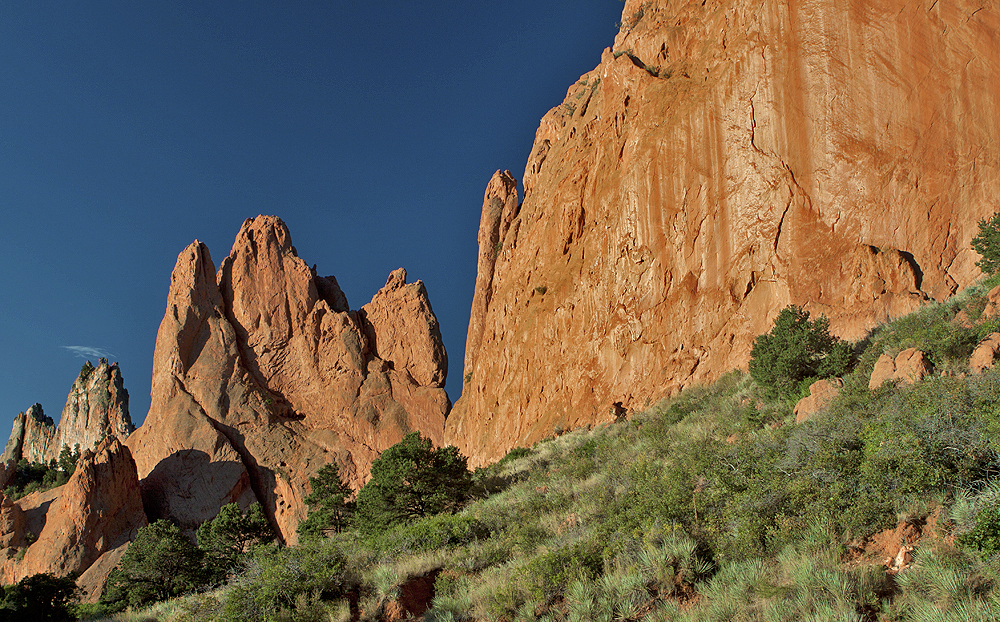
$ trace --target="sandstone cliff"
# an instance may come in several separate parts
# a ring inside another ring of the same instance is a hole
[[[115,436],[105,439],[94,451],[84,451],[69,482],[61,487],[40,493],[34,493],[14,502],[0,497],[0,583],[9,584],[36,573],[50,573],[61,576],[85,572],[93,566],[105,567],[104,556],[115,559],[147,521],[143,510],[135,464],[128,449]],[[104,581],[84,583],[89,589],[88,600],[96,600]],[[32,543],[28,534],[36,538]]]
[[[392,273],[385,287],[359,312],[351,311],[334,277],[320,277],[299,257],[282,220],[261,215],[244,223],[230,252],[217,271],[206,247],[197,240],[180,254],[173,272],[166,313],[158,331],[154,358],[151,408],[145,422],[128,440],[139,469],[145,506],[150,519],[172,517],[189,529],[214,516],[221,505],[235,501],[244,506],[257,499],[286,541],[295,542],[295,527],[305,515],[304,498],[309,477],[324,465],[336,461],[346,481],[356,488],[367,479],[371,461],[409,431],[419,430],[439,444],[450,403],[443,387],[448,364],[434,315],[422,283],[406,284],[405,270]]]
[[[525,170],[523,202],[510,175],[498,172],[487,187],[479,236],[479,268],[465,357],[463,395],[448,420],[445,437],[479,464],[501,457],[510,447],[552,435],[553,429],[599,422],[746,363],[753,338],[768,329],[775,314],[790,302],[829,316],[834,333],[855,340],[879,322],[908,312],[929,299],[944,299],[979,276],[969,244],[978,219],[1000,208],[1000,11],[995,3],[890,1],[881,3],[789,2],[627,0],[615,46],[604,52],[600,65],[570,88],[565,101],[544,116]]]
[[[86,449],[93,449],[108,436],[117,436],[124,439],[135,429],[128,412],[128,392],[124,387],[121,373],[117,363],[110,364],[101,358],[96,368],[87,363],[71,387],[58,426],[53,425],[52,419],[44,415],[40,404],[36,404],[16,417],[3,457],[4,461],[26,459],[30,462],[46,464],[57,458],[63,447]]]

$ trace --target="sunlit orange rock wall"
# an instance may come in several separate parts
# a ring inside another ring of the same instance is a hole
[[[448,361],[423,282],[407,283],[405,270],[399,269],[360,312],[351,310],[334,277],[320,277],[297,255],[287,228],[279,218],[262,216],[245,221],[228,256],[217,271],[205,244],[195,241],[179,255],[171,280],[166,313],[158,331],[154,360],[150,410],[144,424],[128,439],[142,483],[143,502],[150,520],[167,516],[190,530],[215,516],[221,506],[234,501],[244,507],[257,500],[284,540],[295,543],[297,523],[305,517],[309,478],[325,464],[336,463],[342,478],[356,490],[368,479],[371,464],[379,453],[416,429],[439,444],[450,402],[443,388]]]
[[[523,204],[511,199],[512,179],[497,173],[485,196],[478,277],[465,362],[463,395],[447,422],[446,437],[481,464],[553,433],[554,429],[598,422],[746,364],[752,341],[789,302],[828,316],[835,333],[856,340],[879,322],[909,312],[928,299],[943,299],[979,277],[969,245],[978,219],[1000,208],[1000,16],[997,2],[739,2],[627,1],[615,47],[604,52],[600,65],[569,89],[565,102],[544,116],[525,170]]]

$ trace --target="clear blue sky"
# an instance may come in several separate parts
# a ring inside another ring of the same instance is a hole
[[[354,309],[368,302],[394,268],[405,267],[411,280],[423,279],[442,328],[451,364],[447,388],[453,400],[459,398],[465,338],[475,278],[478,222],[484,188],[495,169],[509,169],[520,179],[541,116],[561,102],[569,85],[598,64],[602,49],[612,44],[622,9],[620,0],[517,0],[510,2],[238,2],[209,0],[169,2],[35,0],[0,4],[0,209],[3,225],[0,343],[0,435],[5,439],[15,414],[38,401],[56,421],[87,352],[102,351],[120,363],[137,425],[148,411],[153,347],[177,253],[197,237],[208,245],[217,265],[228,253],[243,219],[261,213],[278,215],[287,223],[300,256],[324,275],[335,274]]]

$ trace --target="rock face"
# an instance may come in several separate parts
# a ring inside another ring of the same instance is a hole
[[[40,404],[36,404],[16,417],[10,438],[5,449],[3,459],[17,461],[23,458],[36,463],[46,463],[58,457],[64,445],[72,449],[78,446],[82,450],[95,448],[101,441],[110,436],[117,436],[124,439],[135,430],[128,409],[128,392],[124,387],[121,373],[117,363],[110,364],[104,359],[100,359],[97,369],[87,363],[71,387],[58,426],[53,425],[52,419],[44,415]]]
[[[166,313],[159,329],[154,357],[151,407],[145,423],[127,440],[138,466],[146,509],[151,519],[170,516],[189,529],[214,516],[221,505],[235,501],[245,506],[257,499],[286,541],[296,542],[295,528],[307,511],[303,502],[309,477],[326,464],[336,462],[343,478],[355,488],[367,480],[372,459],[414,429],[440,444],[450,402],[443,388],[448,366],[436,320],[421,281],[407,286],[405,271],[394,271],[384,288],[359,312],[351,311],[334,277],[320,277],[298,257],[282,220],[262,215],[244,223],[229,255],[217,271],[205,246],[196,241],[180,254],[172,275]]]
[[[6,548],[7,555],[0,554],[0,583],[9,584],[36,573],[50,573],[60,576],[84,572],[107,554],[112,554],[134,538],[139,528],[147,524],[143,510],[136,467],[129,450],[113,435],[101,443],[95,451],[84,451],[69,482],[63,486],[43,493],[35,493],[15,502],[4,499],[0,502],[0,544]],[[28,545],[27,533],[37,536],[37,540]],[[19,560],[16,553],[25,547],[23,558]]]
[[[4,451],[3,459],[4,463],[12,459],[15,463],[23,459],[37,463],[49,462],[46,456],[50,454],[56,432],[56,427],[52,419],[44,414],[41,404],[36,403],[26,411],[18,414],[15,418],[10,436]]]
[[[481,221],[479,267],[465,358],[463,394],[448,421],[445,437],[479,465],[564,428],[595,422],[618,402],[628,411],[747,363],[754,337],[768,330],[775,315],[791,302],[830,319],[833,333],[854,340],[881,321],[907,313],[929,299],[942,300],[980,276],[969,243],[981,218],[995,211],[1000,190],[1000,13],[997,6],[963,1],[932,5],[905,0],[881,3],[789,2],[626,0],[620,33],[597,67],[569,89],[566,100],[543,118],[523,178],[525,193],[520,206],[511,176],[497,172],[487,188]]]

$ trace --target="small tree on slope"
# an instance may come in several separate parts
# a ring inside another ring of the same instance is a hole
[[[811,322],[809,312],[791,304],[779,313],[770,332],[757,337],[752,350],[749,371],[752,377],[764,390],[766,395],[771,398],[783,397],[796,398],[815,379],[840,375],[848,371],[851,361],[851,349],[847,343],[829,334],[829,322],[825,316]]]
[[[355,523],[362,531],[377,532],[398,524],[444,512],[458,509],[467,496],[471,483],[471,475],[467,467],[467,458],[461,455],[456,447],[450,446],[435,449],[430,439],[424,438],[416,431],[404,437],[402,441],[384,451],[372,464],[371,479],[358,493]]]

